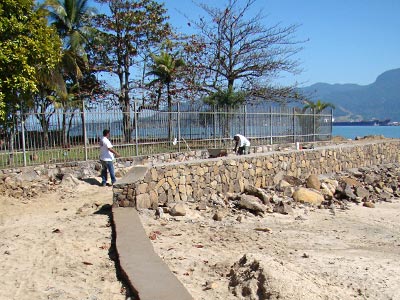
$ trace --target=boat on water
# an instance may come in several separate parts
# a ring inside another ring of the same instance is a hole
[[[381,120],[373,119],[375,120],[352,121],[333,121],[332,124],[334,126],[389,126],[390,120],[391,119]]]

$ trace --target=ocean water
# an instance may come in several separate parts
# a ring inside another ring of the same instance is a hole
[[[342,136],[349,139],[355,139],[355,137],[362,137],[370,135],[382,135],[388,138],[400,138],[400,126],[333,126],[332,132],[333,136]]]

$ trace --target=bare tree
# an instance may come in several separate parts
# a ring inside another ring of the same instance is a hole
[[[299,72],[299,63],[294,57],[301,49],[302,41],[295,40],[295,35],[298,25],[282,26],[278,24],[268,27],[262,23],[267,18],[260,12],[255,15],[249,12],[256,0],[246,0],[243,6],[238,5],[242,1],[234,0],[229,0],[224,8],[213,8],[204,4],[198,4],[208,15],[198,21],[193,22],[200,31],[200,35],[206,46],[206,53],[207,61],[203,62],[203,67],[207,68],[209,76],[206,83],[217,90],[224,89],[230,91],[238,90],[245,91],[249,97],[266,100],[279,101],[296,98],[295,87],[288,87],[272,86],[272,80],[283,71],[295,74]]]

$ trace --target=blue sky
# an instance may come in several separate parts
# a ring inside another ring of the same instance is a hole
[[[374,82],[377,76],[386,71],[400,67],[400,0],[257,0],[253,6],[256,11],[262,9],[266,17],[265,21],[267,26],[280,22],[283,26],[295,24],[300,24],[296,37],[301,40],[310,39],[303,45],[304,49],[299,53],[298,59],[302,62],[301,66],[304,71],[295,77],[289,76],[280,80],[285,83],[292,83],[296,81],[301,85],[306,86],[319,82],[333,83],[351,83],[366,85]],[[184,33],[190,30],[183,14],[195,19],[204,14],[191,0],[165,0],[164,2],[170,16],[170,21],[172,25]],[[216,0],[197,1],[212,6],[217,6],[228,1]]]

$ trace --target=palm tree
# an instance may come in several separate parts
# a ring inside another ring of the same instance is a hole
[[[312,109],[317,115],[325,109],[329,107],[334,109],[335,107],[334,105],[328,102],[322,102],[321,100],[317,100],[317,102],[314,102],[309,100],[303,108],[303,112],[304,112],[308,109]]]
[[[62,135],[64,145],[67,144],[66,116],[68,109],[74,111],[76,107],[80,106],[83,111],[84,106],[80,99],[80,87],[79,83],[83,76],[83,72],[88,69],[88,62],[85,50],[86,36],[90,29],[85,24],[85,19],[93,10],[88,7],[88,0],[48,0],[44,2],[43,7],[48,10],[51,22],[56,28],[63,42],[63,53],[61,65],[59,67],[59,71],[62,75],[64,79],[64,83],[65,88],[69,92],[62,97],[59,97],[59,105],[63,108]],[[82,115],[82,128],[84,125],[83,113]]]
[[[225,91],[220,89],[213,93],[209,96],[203,99],[204,103],[214,106],[214,107],[223,108],[227,110],[233,109],[237,108],[245,102],[246,97],[246,93],[242,91],[237,91],[239,92],[234,91],[232,87],[228,87]],[[222,126],[222,131],[223,137],[227,138],[231,135],[230,130],[231,132],[231,124],[232,114],[221,114],[219,118]],[[211,124],[216,124],[213,120]],[[215,114],[211,115],[215,118]]]
[[[306,103],[300,111],[300,109],[296,110],[299,111],[297,116],[299,121],[300,126],[304,135],[313,134],[313,136],[320,131],[321,127],[321,117],[319,116],[322,111],[329,107],[334,109],[335,107],[334,105],[328,102],[324,102],[320,100],[315,101],[307,100]],[[305,112],[310,109],[313,113],[313,115],[307,114]],[[312,130],[312,132],[309,131]]]
[[[171,119],[172,105],[172,101],[171,84],[176,80],[179,75],[180,70],[185,66],[183,59],[176,57],[166,52],[161,51],[160,55],[151,54],[152,62],[151,69],[147,74],[147,76],[154,76],[155,78],[149,84],[149,86],[157,86],[158,90],[157,107],[159,107],[161,97],[163,88],[166,88],[168,110],[169,114],[169,123],[168,138],[171,139],[172,133],[172,124]]]
[[[46,7],[49,12],[52,23],[56,28],[60,36],[64,40],[64,49],[73,49],[82,56],[85,56],[84,45],[86,41],[85,34],[88,28],[85,24],[86,16],[93,12],[93,9],[88,7],[89,0],[46,0],[43,6]]]

